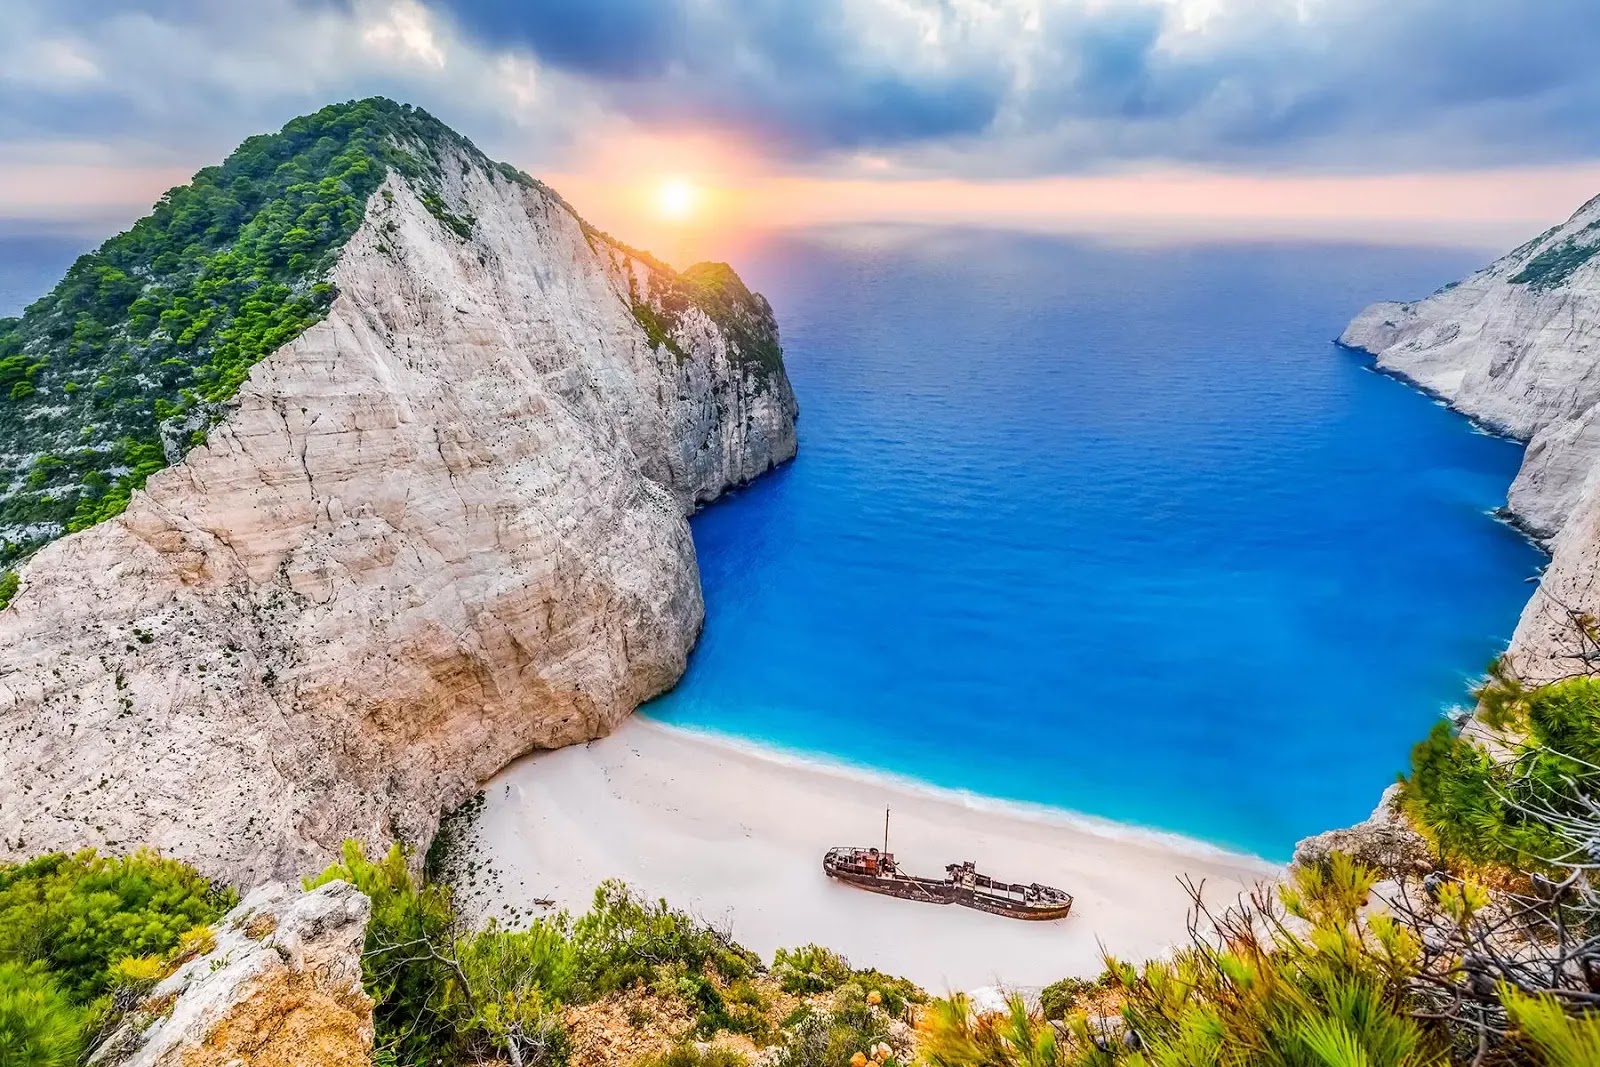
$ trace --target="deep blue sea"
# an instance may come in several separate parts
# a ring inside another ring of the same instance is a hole
[[[1042,803],[1286,859],[1297,837],[1364,817],[1421,736],[1509,636],[1541,556],[1488,513],[1502,502],[1521,453],[1330,344],[1349,317],[1372,299],[1423,294],[1490,258],[1482,251],[1311,245],[1116,247],[1078,240],[961,231],[892,229],[764,237],[736,250],[735,267],[776,306],[802,411],[798,459],[693,519],[709,618],[683,683],[646,710],[662,719],[998,797]],[[13,313],[49,286],[87,241],[0,237],[0,315]]]
[[[1372,299],[1424,294],[1485,260],[1486,253],[1328,245],[1115,247],[1078,240],[956,231],[887,230],[768,238],[741,250],[734,265],[775,304],[802,413],[798,459],[693,519],[709,618],[684,682],[646,710],[660,718],[1003,798],[1038,802],[1286,859],[1297,837],[1364,818],[1418,740],[1505,642],[1542,557],[1494,517],[1520,460],[1520,446],[1491,436],[1330,343],[1353,314]]]

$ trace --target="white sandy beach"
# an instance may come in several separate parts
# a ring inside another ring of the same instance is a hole
[[[737,940],[768,957],[774,948],[814,941],[837,949],[855,963],[905,975],[935,991],[1002,985],[1032,988],[1070,974],[1098,974],[1101,948],[1126,959],[1145,959],[1184,939],[1188,900],[1178,876],[1205,881],[1207,900],[1229,902],[1243,889],[1280,871],[1265,860],[1221,851],[1196,842],[1021,806],[1012,806],[845,768],[818,764],[635,717],[607,739],[522,759],[493,779],[463,856],[481,868],[463,896],[479,916],[534,909],[542,897],[581,912],[599,883],[614,877],[729,929]],[[821,855],[828,845],[880,843],[885,805],[893,809],[890,846],[906,870],[938,874],[946,863],[970,858],[997,877],[1058,885],[1076,897],[1072,916],[1054,923],[1024,923],[956,907],[938,907],[868,894],[833,883],[820,872]]]

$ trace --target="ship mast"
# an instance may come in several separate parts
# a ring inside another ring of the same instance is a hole
[[[883,853],[887,854],[889,850],[889,826],[890,808],[886,805],[885,814],[884,839]]]

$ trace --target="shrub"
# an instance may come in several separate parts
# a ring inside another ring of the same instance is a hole
[[[1064,1019],[1081,998],[1099,988],[1100,982],[1081,978],[1068,977],[1046,986],[1039,994],[1039,1010],[1046,1019],[1057,1020]]]
[[[655,1056],[648,1056],[638,1061],[635,1067],[746,1067],[748,1061],[745,1056],[734,1050],[724,1047],[683,1042],[676,1045],[666,1052]]]
[[[1519,1042],[1551,1067],[1593,1067],[1600,1062],[1600,1016],[1592,1015],[1574,1019],[1553,996],[1532,997],[1506,988],[1502,994]]]
[[[459,1037],[482,1053],[516,1048],[518,1061],[527,1066],[564,1064],[571,1049],[560,1013],[560,1002],[573,985],[577,968],[572,945],[559,924],[537,923],[526,930],[506,930],[491,922],[485,930],[459,938],[455,945],[458,986],[453,986],[448,1001]]]
[[[797,1010],[786,1022],[784,1040],[772,1063],[774,1067],[848,1067],[858,1055],[862,1064],[870,1062],[893,1067],[907,1062],[907,1049],[893,1048],[890,1056],[875,1056],[873,1052],[891,1043],[891,1019],[881,1008],[870,1006],[863,1001],[846,1001],[827,1008],[805,1006]]]
[[[580,977],[588,996],[602,995],[642,981],[651,982],[661,977],[660,968],[676,963],[688,974],[703,974],[709,968],[726,982],[749,976],[761,964],[757,956],[683,912],[672,909],[662,899],[649,904],[617,882],[606,882],[597,889],[590,911],[573,924],[573,936],[580,963]]]
[[[1402,805],[1415,822],[1436,841],[1443,855],[1476,863],[1540,871],[1569,849],[1554,821],[1587,810],[1600,761],[1600,680],[1584,677],[1509,695],[1504,685],[1495,687],[1494,720],[1509,731],[1508,754],[1496,758],[1471,739],[1459,735],[1442,722],[1413,750],[1412,771],[1402,790]]]
[[[853,972],[846,960],[831,950],[812,943],[788,950],[779,947],[774,954],[772,970],[786,992],[803,995],[831,991],[853,977]]]
[[[19,865],[0,865],[0,960],[46,963],[57,983],[75,1004],[84,1004],[112,988],[111,965],[128,956],[163,956],[173,950],[186,932],[217,918],[237,900],[231,890],[219,890],[188,866],[144,851],[125,858],[103,857],[89,849],[72,856],[53,854]]]
[[[8,1067],[70,1067],[77,1063],[82,1050],[85,1012],[71,1001],[42,963],[0,962],[0,1063]]]
[[[1027,1067],[1250,1064],[1254,1067],[1343,1067],[1428,1067],[1446,1062],[1450,1040],[1439,1028],[1411,1017],[1410,989],[1420,961],[1418,938],[1390,917],[1363,918],[1362,910],[1376,875],[1337,853],[1324,868],[1298,870],[1280,892],[1278,907],[1265,897],[1217,917],[1215,940],[1198,940],[1171,959],[1135,967],[1108,960],[1107,984],[1124,997],[1123,1017],[1134,1037],[1124,1042],[1093,1031],[1081,1011],[1067,1021],[1071,1041],[1061,1042],[1054,1027],[1014,996],[1003,1013],[981,1014],[962,996],[935,1001],[919,1020],[920,1049],[927,1062],[938,1067]]]
[[[348,881],[371,899],[372,907],[362,961],[365,989],[375,1002],[375,1045],[392,1051],[402,1064],[423,1063],[439,1058],[455,1044],[456,1034],[450,1017],[443,1010],[455,974],[445,953],[452,944],[455,914],[447,892],[440,886],[413,881],[402,846],[395,844],[380,861],[370,861],[359,843],[345,842],[343,860],[305,884],[308,889],[336,880]]]
[[[119,960],[109,968],[109,978],[112,985],[119,990],[129,989],[141,992],[149,989],[158,983],[172,971],[171,965],[159,956],[129,956]]]

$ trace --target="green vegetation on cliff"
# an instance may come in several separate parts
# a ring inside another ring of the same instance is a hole
[[[1600,251],[1600,235],[1595,232],[1599,227],[1593,225],[1546,248],[1528,260],[1519,272],[1509,280],[1516,284],[1525,284],[1536,290],[1547,290],[1559,286]]]
[[[729,346],[729,355],[760,388],[767,388],[783,372],[782,351],[776,322],[766,298],[751,292],[727,262],[701,262],[679,272],[646,252],[636,249],[581,221],[590,243],[607,245],[647,265],[651,270],[642,289],[636,277],[629,277],[629,302],[631,311],[653,347],[671,352],[681,362],[689,357],[675,338],[689,309],[699,309],[721,331]]]
[[[199,171],[189,184],[166,192],[151,214],[74,263],[60,283],[17,318],[0,319],[0,572],[49,541],[119,514],[149,477],[204,441],[257,362],[325,317],[336,294],[328,278],[341,249],[360,225],[369,199],[391,171],[401,174],[440,223],[462,241],[474,235],[478,221],[450,198],[452,157],[564,203],[549,189],[509,164],[495,163],[427,112],[379,98],[334,105],[292,121],[277,133],[249,138],[220,165]],[[734,357],[763,383],[782,365],[771,309],[724,264],[702,264],[682,274],[585,226],[585,233],[649,264],[642,293],[632,275],[631,309],[653,343],[686,358],[676,335],[685,311],[698,306],[726,334]]]
[[[147,478],[198,443],[257,361],[324,317],[335,293],[325,279],[340,249],[361,223],[367,200],[393,168],[423,189],[431,208],[459,233],[470,232],[471,220],[451,215],[436,191],[447,147],[478,157],[475,149],[427,113],[380,98],[332,106],[291,122],[278,133],[248,138],[222,165],[203,169],[189,184],[167,192],[150,215],[75,262],[61,282],[20,317],[0,322],[0,567],[62,533],[79,530],[118,513]]]
[[[1600,680],[1581,676],[1524,693],[1501,685],[1496,717],[1511,732],[1503,751],[1495,754],[1441,722],[1413,754],[1414,769],[1403,791],[1403,801],[1409,815],[1446,853],[1476,864],[1498,865],[1528,871],[1544,871],[1551,861],[1571,852],[1561,820],[1584,813],[1595,800],[1600,779]]]
[[[119,1009],[118,994],[125,989],[145,986],[193,943],[189,935],[215,920],[236,902],[231,891],[216,888],[185,865],[147,853],[113,859],[87,851],[71,856],[52,854],[20,865],[0,864],[0,1063],[8,1067],[65,1067],[74,1063],[95,1034],[105,1032],[112,1015]]]

